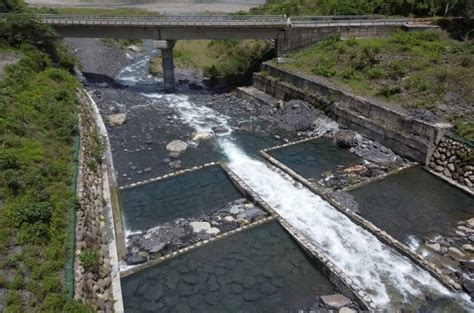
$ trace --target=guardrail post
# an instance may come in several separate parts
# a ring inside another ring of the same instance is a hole
[[[176,42],[172,40],[166,40],[166,48],[161,48],[162,63],[162,67],[164,86],[165,91],[170,93],[175,91],[175,80],[174,71],[173,52],[173,48]]]

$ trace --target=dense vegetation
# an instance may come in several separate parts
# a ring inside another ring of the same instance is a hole
[[[5,69],[4,79],[0,81],[0,287],[0,306],[5,312],[40,311],[50,312],[73,311],[78,312],[84,309],[81,305],[68,300],[64,286],[64,272],[67,249],[68,210],[78,203],[70,189],[72,177],[73,137],[77,135],[77,114],[76,81],[69,71],[74,61],[66,52],[57,34],[50,28],[37,22],[26,14],[0,22],[0,54],[14,53],[19,56],[19,60]],[[1,1],[0,5],[1,11],[20,11],[24,9],[23,2],[11,0]]]
[[[179,68],[192,68],[202,70],[207,77],[217,81],[224,82],[228,85],[235,85],[240,84],[249,78],[252,71],[258,69],[258,65],[269,52],[272,45],[268,42],[260,40],[208,40],[196,41],[191,40],[187,41],[178,41],[173,51],[174,56],[175,66]],[[161,58],[153,59],[150,70],[154,74],[161,74]]]
[[[253,14],[276,14],[299,15],[353,15],[376,14],[392,15],[411,16],[443,16],[447,15],[452,16],[474,16],[474,2],[471,0],[267,0],[265,5],[249,10]]]
[[[143,9],[135,8],[113,8],[109,9],[105,8],[99,8],[77,7],[54,7],[56,8],[48,7],[43,7],[39,8],[31,8],[30,11],[34,13],[55,14],[64,14],[87,15],[110,16],[142,16],[157,15],[157,12],[148,11]]]
[[[400,104],[410,109],[417,108],[429,109],[449,118],[456,124],[459,134],[474,140],[474,109],[471,104],[474,97],[474,41],[461,42],[451,39],[441,32],[398,32],[387,38],[375,38],[341,40],[337,37],[331,37],[305,50],[291,55],[295,61],[284,66],[299,71],[324,76],[333,81],[346,85],[359,94],[377,97]]]

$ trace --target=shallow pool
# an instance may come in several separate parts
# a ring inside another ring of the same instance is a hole
[[[399,240],[407,242],[409,236],[415,236],[420,238],[431,233],[449,233],[459,221],[472,217],[474,213],[474,198],[427,172],[420,167],[406,169],[400,173],[372,183],[349,192],[357,199],[361,215]]]
[[[360,162],[361,158],[347,150],[338,146],[329,138],[319,138],[317,139],[308,141],[269,151],[268,152],[270,155],[303,177],[309,179],[319,179],[322,173],[326,171],[333,170],[339,165],[344,166]]]
[[[141,230],[145,230],[162,223],[171,221],[177,218],[185,218],[211,212],[211,211],[225,207],[228,202],[244,197],[237,188],[236,188],[222,168],[218,166],[213,166],[174,177],[158,181],[121,190],[122,212],[125,223],[125,228],[130,231]]]
[[[318,295],[334,293],[334,287],[313,264],[300,248],[277,222],[275,221],[245,231],[225,239],[214,242],[165,262],[122,279],[123,298],[126,312],[191,312],[286,312],[290,309],[307,309],[318,303]]]

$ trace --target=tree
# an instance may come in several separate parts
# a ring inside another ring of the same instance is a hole
[[[22,12],[26,9],[26,5],[24,1],[22,0],[0,0],[0,13],[21,12]]]

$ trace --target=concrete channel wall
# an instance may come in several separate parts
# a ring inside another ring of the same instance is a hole
[[[254,87],[281,100],[300,99],[311,103],[334,117],[336,121],[346,127],[354,130],[371,139],[379,142],[401,155],[427,165],[436,145],[449,130],[452,125],[445,123],[431,123],[414,118],[408,115],[400,109],[396,109],[383,102],[373,99],[361,97],[351,93],[338,86],[334,85],[322,78],[291,72],[268,62],[261,65],[262,72],[254,74]]]

